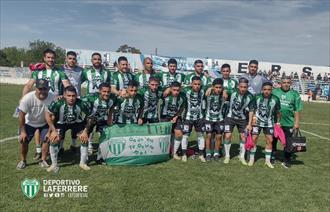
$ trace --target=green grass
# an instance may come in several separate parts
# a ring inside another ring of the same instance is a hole
[[[265,167],[262,151],[264,140],[260,140],[258,150],[257,161],[254,167],[244,167],[240,164],[235,156],[228,165],[214,162],[203,164],[196,160],[188,160],[187,164],[173,160],[163,163],[148,166],[134,167],[115,167],[99,166],[91,162],[91,172],[84,172],[78,168],[79,155],[70,155],[69,151],[65,152],[66,161],[61,164],[62,168],[58,175],[51,174],[40,168],[32,158],[34,151],[34,144],[31,142],[28,157],[29,166],[23,171],[17,171],[15,168],[19,158],[19,147],[16,140],[8,141],[0,144],[1,151],[0,156],[1,178],[0,182],[1,196],[0,211],[63,211],[170,211],[293,211],[329,211],[330,178],[329,173],[329,147],[330,141],[306,134],[308,141],[308,153],[297,154],[297,159],[299,163],[288,170],[282,168],[278,163],[273,171]],[[89,185],[88,198],[44,198],[41,190],[33,200],[26,198],[20,190],[20,183],[25,177],[40,179],[79,179],[83,185]],[[11,117],[21,93],[22,86],[2,85],[0,87],[0,109],[1,130],[0,139],[15,136],[17,132],[18,120]],[[302,114],[302,122],[329,124],[330,109],[329,104],[307,103]],[[301,129],[329,138],[329,125],[301,124]],[[237,140],[232,147],[233,152],[237,152]],[[66,148],[69,144],[69,140],[66,140]]]

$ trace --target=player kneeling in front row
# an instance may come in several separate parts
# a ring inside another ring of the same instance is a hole
[[[104,82],[99,85],[99,91],[97,95],[96,94],[92,95],[88,95],[82,98],[82,100],[88,104],[90,108],[91,113],[91,117],[93,117],[91,124],[89,133],[90,135],[93,131],[95,126],[96,126],[96,131],[100,134],[102,134],[104,129],[105,128],[110,125],[112,125],[112,115],[114,110],[114,106],[117,100],[117,98],[115,95],[110,93],[111,89],[110,83]],[[100,159],[100,154],[98,154],[97,162],[102,162],[98,159]]]
[[[182,124],[181,115],[186,105],[186,100],[184,96],[180,93],[181,87],[181,83],[174,81],[176,82],[172,82],[170,88],[170,92],[168,96],[163,96],[162,100],[161,109],[161,121],[163,122],[167,122],[171,121],[173,123],[172,128],[172,134],[174,131],[174,139],[173,158],[177,160],[181,160],[181,157],[178,156],[177,152],[181,144],[182,140],[183,133],[182,132]]]
[[[212,90],[209,96],[205,96],[206,107],[205,120],[206,142],[206,161],[211,161],[211,156],[212,152],[211,147],[211,143],[212,135],[215,134],[215,142],[213,154],[214,161],[220,161],[220,156],[219,152],[221,143],[222,135],[224,132],[224,124],[222,111],[223,107],[225,101],[222,95],[223,89],[223,79],[218,78],[213,81],[212,86]]]
[[[247,165],[245,158],[245,142],[246,140],[244,131],[251,131],[252,127],[252,121],[254,106],[254,98],[252,94],[248,90],[248,80],[244,78],[239,79],[238,91],[236,91],[231,94],[228,112],[227,118],[226,116],[225,121],[225,138],[224,142],[225,152],[225,156],[224,163],[228,164],[230,160],[230,152],[232,133],[235,126],[237,126],[241,138],[240,145],[240,150],[239,159],[243,165]],[[247,117],[246,111],[248,111],[248,115]]]
[[[143,123],[142,115],[143,113],[143,97],[137,93],[139,84],[138,82],[134,80],[130,80],[127,85],[128,86],[125,94],[124,97],[118,97],[117,101],[115,105],[115,111],[116,123],[119,124],[137,124],[142,125]]]
[[[182,161],[187,163],[187,155],[186,153],[188,145],[188,137],[192,131],[192,127],[194,127],[197,135],[198,146],[199,154],[199,158],[202,162],[206,162],[204,155],[205,142],[204,137],[205,126],[203,114],[203,100],[205,91],[201,87],[201,78],[197,76],[193,76],[191,80],[191,86],[184,88],[183,92],[187,100],[187,104],[183,118],[183,136],[181,146],[182,144],[182,154],[183,152]]]
[[[250,151],[250,159],[248,165],[253,167],[254,162],[257,142],[259,135],[262,129],[266,139],[265,158],[265,164],[270,168],[274,168],[270,160],[271,158],[274,129],[274,121],[276,116],[278,124],[280,120],[281,113],[280,112],[280,102],[279,98],[272,94],[272,82],[265,82],[262,86],[262,94],[256,95],[255,106],[255,123],[253,123],[252,134],[252,138],[254,146]]]
[[[159,82],[158,78],[152,77],[150,77],[149,80],[148,87],[146,87],[139,89],[138,93],[143,97],[144,104],[143,113],[142,118],[143,116],[143,123],[155,123],[159,122],[158,113],[158,102],[162,95],[162,94],[159,88]]]
[[[48,172],[52,171],[56,172],[60,169],[57,164],[58,146],[59,142],[63,141],[65,136],[65,132],[70,129],[74,135],[78,135],[82,143],[80,149],[81,157],[79,166],[84,170],[90,170],[90,168],[86,163],[88,157],[87,152],[88,133],[91,120],[88,116],[89,116],[90,112],[88,104],[77,98],[77,92],[73,86],[69,86],[64,89],[64,99],[57,100],[50,105],[46,114],[46,119],[50,129],[51,133],[49,137],[50,143],[50,153],[52,165],[47,169]],[[87,124],[85,123],[87,118]]]

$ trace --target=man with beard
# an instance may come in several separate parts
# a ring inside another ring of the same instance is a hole
[[[118,71],[113,73],[111,80],[111,92],[118,96],[124,97],[126,94],[126,90],[130,81],[135,79],[133,74],[129,72],[128,63],[128,61],[126,57],[122,56],[118,58]]]
[[[258,64],[259,64],[257,60],[252,60],[249,62],[248,69],[248,73],[243,75],[242,77],[247,79],[249,83],[248,91],[253,95],[261,94],[263,82],[264,83],[268,81],[265,77],[260,74],[258,74]]]
[[[168,60],[168,72],[163,72],[159,73],[159,80],[160,78],[162,88],[165,89],[170,87],[172,83],[176,81],[176,82],[183,83],[184,81],[184,74],[178,73],[177,72],[177,61],[173,58],[172,58]]]
[[[195,69],[194,73],[189,73],[191,74],[186,75],[185,80],[185,85],[187,86],[191,85],[192,81],[192,79],[194,76],[198,76],[201,80],[201,86],[204,87],[211,84],[211,79],[208,77],[204,75],[203,70],[204,67],[203,62],[202,60],[196,60],[194,63],[194,69]]]

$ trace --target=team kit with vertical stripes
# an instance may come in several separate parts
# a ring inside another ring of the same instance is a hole
[[[87,85],[86,95],[79,98],[73,106],[69,106],[64,99],[54,101],[48,108],[48,112],[54,115],[56,128],[59,132],[60,138],[64,139],[65,133],[69,128],[77,135],[86,127],[86,117],[93,117],[94,122],[90,134],[95,126],[97,131],[102,133],[103,129],[108,126],[108,117],[112,115],[112,124],[137,124],[139,119],[142,119],[144,124],[149,123],[168,122],[177,116],[176,122],[173,123],[173,128],[182,132],[183,136],[181,144],[182,151],[188,149],[188,136],[195,130],[197,137],[199,150],[204,150],[204,139],[205,133],[213,133],[218,134],[232,133],[236,125],[238,133],[244,133],[249,121],[249,112],[254,112],[256,120],[252,127],[252,134],[257,135],[263,130],[264,134],[273,135],[276,115],[280,110],[287,117],[294,117],[293,113],[302,109],[299,94],[291,90],[285,94],[281,89],[274,89],[272,94],[266,98],[261,94],[255,95],[247,91],[244,95],[238,91],[238,82],[234,79],[223,79],[223,88],[227,93],[229,98],[225,99],[222,92],[217,95],[212,91],[207,95],[207,90],[212,84],[211,78],[203,74],[192,73],[187,75],[179,73],[155,73],[147,74],[143,72],[134,75],[130,72],[124,72],[120,71],[112,72],[103,68],[90,67],[79,71],[66,69],[60,70],[54,69],[32,72],[32,79],[49,79],[51,90],[56,95],[63,95],[63,89],[62,80],[69,79],[76,88],[81,96],[80,87],[84,81]],[[138,93],[133,97],[121,97],[111,93],[108,100],[102,100],[99,96],[99,85],[103,82],[107,82],[118,90],[127,89],[130,80],[136,80],[139,84]],[[179,96],[163,95],[164,90],[170,88],[173,82],[181,82],[181,90]],[[201,87],[199,91],[194,91],[191,85],[194,75],[201,78]],[[159,90],[153,91],[149,88],[149,77],[159,79]],[[293,118],[281,118],[281,126],[288,127],[293,127]]]

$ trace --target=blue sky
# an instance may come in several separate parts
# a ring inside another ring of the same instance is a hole
[[[122,44],[126,44],[140,48],[142,52],[147,54],[154,53],[157,46],[159,55],[196,57],[206,57],[222,59],[230,59],[247,60],[254,58],[262,61],[320,65],[329,65],[329,28],[330,4],[328,0],[315,1],[212,1],[121,1],[17,1],[1,0],[1,48],[9,46],[27,47],[29,41],[40,39],[52,42],[63,48],[74,48],[115,51]]]

